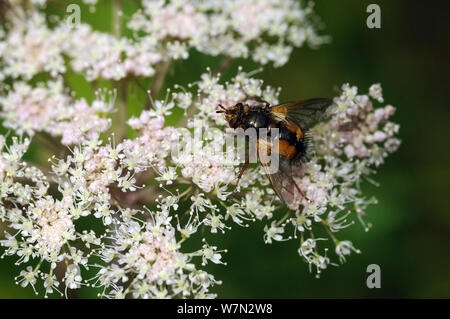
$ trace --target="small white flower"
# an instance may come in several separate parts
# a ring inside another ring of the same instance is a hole
[[[22,287],[26,287],[29,283],[30,285],[36,293],[36,291],[34,287],[37,281],[37,277],[39,272],[34,270],[31,266],[27,266],[26,269],[21,271],[20,274],[18,282]]]
[[[380,84],[378,82],[377,84],[373,84],[369,89],[369,95],[376,100],[381,103],[385,102],[384,101],[382,94],[382,89]]]
[[[208,260],[216,264],[223,263],[225,263],[221,261],[222,255],[217,251],[217,247],[213,246],[208,246],[210,245],[204,244],[202,250],[201,249],[202,255],[202,264],[205,265],[208,263]]]
[[[272,243],[272,239],[276,241],[280,241],[284,239],[283,238],[281,234],[284,233],[284,228],[282,227],[278,227],[275,221],[274,220],[269,228],[267,225],[264,227],[265,236],[264,234],[264,239],[265,243]]]
[[[336,247],[335,250],[337,255],[338,255],[341,262],[341,263],[345,262],[345,256],[347,256],[351,254],[351,251],[355,251],[354,252],[359,254],[360,252],[360,250],[356,249],[353,245],[351,241],[346,240],[344,241],[340,241],[336,243]]]
[[[173,182],[177,177],[176,169],[173,167],[169,167],[164,170],[164,171],[160,173],[160,177],[155,178],[156,180],[161,181],[165,181],[167,185],[169,185],[173,183]]]

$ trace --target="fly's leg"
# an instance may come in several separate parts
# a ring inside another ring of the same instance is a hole
[[[247,159],[244,165],[241,170],[240,174],[238,176],[237,182],[235,186],[235,191],[241,178],[244,172],[247,168],[249,164],[249,162]]]
[[[252,100],[258,102],[263,103],[265,108],[269,108],[270,107],[270,103],[260,97],[256,96],[250,96],[249,94],[245,93],[246,95],[246,99],[248,100]]]
[[[312,201],[301,191],[301,190],[298,185],[292,177],[292,181],[294,185],[299,193],[304,199],[305,197],[307,201],[310,202]]]
[[[231,201],[231,197],[236,193],[237,187],[242,176],[244,172],[248,167],[249,163],[249,161],[247,158],[238,176],[236,184],[231,195],[228,199],[228,201]]]

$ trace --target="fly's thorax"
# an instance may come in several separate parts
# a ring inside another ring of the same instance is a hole
[[[265,128],[268,129],[272,123],[271,119],[267,111],[261,108],[250,108],[243,116],[242,122],[246,129],[250,128],[259,129]]]

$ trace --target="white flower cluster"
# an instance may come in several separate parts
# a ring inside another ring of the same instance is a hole
[[[149,77],[155,73],[155,66],[162,61],[186,59],[191,48],[210,55],[216,56],[220,54],[234,58],[239,57],[249,57],[262,64],[272,63],[276,66],[281,66],[287,62],[293,47],[301,47],[305,43],[315,47],[326,41],[326,37],[318,36],[311,22],[312,7],[302,8],[295,0],[283,1],[274,0],[266,1],[253,0],[213,1],[178,1],[143,1],[143,10],[134,14],[128,23],[128,27],[136,33],[133,38],[119,37],[93,30],[89,25],[82,23],[72,27],[65,21],[60,21],[53,27],[49,26],[43,14],[36,10],[27,11],[17,4],[9,4],[13,7],[8,11],[7,33],[0,33],[0,65],[3,65],[0,75],[0,80],[7,77],[29,79],[41,72],[49,73],[52,77],[66,73],[67,58],[73,70],[84,74],[87,80],[91,81],[99,78],[117,80],[123,79],[128,75]]]
[[[95,278],[94,286],[104,287],[103,295],[108,297],[121,298],[129,294],[136,298],[160,298],[176,297],[186,298],[190,297],[203,298],[211,298],[215,296],[208,291],[211,286],[218,283],[212,275],[196,268],[192,260],[197,257],[219,263],[221,255],[216,253],[206,245],[198,251],[190,253],[181,253],[179,249],[181,245],[176,239],[175,228],[170,224],[171,218],[166,211],[152,215],[152,219],[144,224],[134,220],[122,224],[111,232],[113,240],[109,247],[101,251],[100,257],[108,266],[99,266],[100,270]],[[127,287],[123,288],[125,283],[129,283]]]
[[[301,7],[299,1],[289,0],[285,1],[271,0],[231,0],[227,1],[215,0],[191,0],[187,1],[143,0],[143,11],[135,14],[129,23],[129,28],[138,32],[142,32],[155,40],[159,45],[161,50],[166,51],[168,56],[175,59],[184,59],[188,57],[190,48],[215,56],[221,54],[232,57],[250,57],[255,61],[263,64],[272,63],[276,66],[281,66],[286,63],[293,48],[303,46],[306,42],[311,46],[315,47],[326,41],[326,37],[319,36],[311,23],[312,7]]]
[[[1,43],[0,48],[0,65],[4,64],[0,75],[0,79],[9,77],[14,78],[30,79],[42,72],[48,73],[51,77],[55,77],[66,72],[66,60],[70,60],[70,65],[73,70],[84,74],[87,80],[91,81],[99,78],[119,80],[130,74],[137,76],[151,76],[155,73],[153,66],[163,58],[155,49],[154,42],[143,39],[137,42],[124,37],[118,38],[113,35],[92,30],[89,25],[82,23],[76,26],[70,26],[64,21],[59,22],[53,29],[48,26],[44,15],[37,11],[25,12],[18,7],[8,12],[8,32],[0,36]]]
[[[31,136],[38,132],[44,132],[56,137],[61,137],[61,143],[67,145],[74,144],[91,139],[106,131],[110,126],[112,120],[100,114],[107,114],[113,111],[115,96],[114,91],[97,96],[91,106],[83,99],[74,101],[72,97],[64,92],[62,80],[39,83],[35,88],[24,82],[15,82],[12,89],[4,96],[0,96],[0,116],[4,119],[3,126],[14,130],[19,134],[26,134]]]
[[[45,6],[47,2],[47,0],[29,0],[30,3],[33,5],[40,7]],[[9,1],[11,5],[23,5],[27,2],[28,2],[27,0],[7,0]],[[82,0],[83,3],[95,5],[96,4],[98,0]]]
[[[118,202],[122,197],[111,189],[116,187],[123,193],[131,194],[138,189],[134,175],[149,167],[164,166],[162,159],[165,143],[157,138],[169,137],[171,128],[163,129],[156,124],[134,140],[127,140],[116,146],[109,144],[102,146],[100,140],[94,139],[73,149],[72,154],[65,159],[53,159],[52,171],[48,177],[39,170],[29,166],[21,159],[31,141],[27,139],[22,142],[14,138],[8,147],[4,137],[0,135],[0,218],[11,231],[5,233],[6,238],[0,242],[6,249],[3,255],[18,255],[17,265],[29,264],[38,259],[36,267],[27,266],[16,279],[24,287],[30,284],[34,290],[38,280],[42,279],[46,295],[55,291],[60,292],[61,281],[66,289],[78,289],[82,285],[103,286],[102,296],[121,297],[130,296],[147,298],[182,297],[210,298],[215,296],[209,292],[210,286],[218,283],[212,275],[197,269],[191,261],[198,257],[204,264],[208,261],[220,263],[220,252],[205,244],[198,250],[191,253],[180,253],[180,247],[186,236],[177,236],[175,225],[169,224],[177,210],[179,197],[171,196],[162,199],[158,211],[126,208]],[[106,228],[105,234],[96,234],[92,228],[76,230],[75,225],[81,220],[89,220],[92,216],[98,219]],[[83,272],[93,266],[99,270],[94,278],[86,278]],[[63,267],[65,272],[62,278],[56,278],[56,267]],[[56,184],[58,191],[50,195],[49,184]],[[89,263],[97,256],[101,258],[101,263]],[[152,151],[157,156],[147,156]]]
[[[65,286],[78,288],[82,283],[79,266],[88,267],[91,254],[99,255],[105,264],[95,264],[99,269],[94,285],[104,287],[103,296],[165,297],[210,296],[207,289],[216,282],[212,276],[194,267],[191,258],[201,256],[204,264],[209,260],[221,264],[221,256],[215,247],[205,245],[198,251],[186,254],[180,252],[181,243],[206,226],[213,233],[226,233],[231,221],[242,227],[252,220],[267,220],[264,238],[266,243],[300,237],[299,254],[319,272],[331,262],[328,256],[319,254],[317,241],[323,239],[314,237],[313,230],[319,224],[327,229],[335,245],[335,252],[342,262],[355,249],[350,241],[336,239],[334,233],[352,224],[352,217],[362,218],[365,207],[371,202],[363,197],[359,188],[361,180],[374,172],[372,167],[380,164],[385,156],[397,148],[400,141],[394,136],[399,127],[388,120],[393,113],[393,106],[375,108],[367,95],[356,95],[356,88],[344,84],[342,95],[336,98],[336,111],[330,120],[313,128],[313,152],[307,162],[299,168],[296,178],[305,197],[287,211],[277,199],[260,168],[250,169],[242,178],[239,195],[230,197],[238,168],[236,159],[229,161],[226,152],[216,152],[224,147],[224,120],[214,111],[217,104],[231,105],[243,99],[249,91],[276,104],[278,91],[240,71],[233,80],[221,85],[218,77],[206,72],[197,84],[199,97],[189,104],[197,112],[188,120],[188,127],[207,132],[213,128],[221,128],[211,135],[205,133],[198,144],[186,129],[164,126],[164,117],[183,95],[184,91],[173,93],[172,101],[156,101],[154,110],[144,112],[137,118],[130,118],[129,123],[138,133],[136,138],[124,140],[116,145],[113,139],[106,144],[96,136],[73,148],[66,159],[53,159],[51,177],[44,176],[39,170],[28,168],[20,159],[29,141],[22,145],[16,139],[8,149],[3,138],[2,145],[6,149],[1,164],[2,218],[15,233],[2,242],[7,254],[20,256],[18,263],[28,263],[32,258],[52,264],[48,273],[38,267],[25,271],[19,282],[34,284],[38,276],[53,282],[46,289],[56,289],[58,285],[53,270],[61,260],[75,267],[66,267]],[[91,215],[99,219],[107,228],[107,234],[97,236],[91,229],[75,232],[75,221]],[[162,194],[155,198],[155,190],[136,181],[149,170],[153,172]],[[179,201],[185,197],[192,204],[187,212],[178,214]],[[149,212],[138,204],[155,200],[159,203],[156,211]],[[49,194],[49,183],[57,183],[61,200]],[[84,241],[85,250],[72,246],[73,241]],[[374,97],[381,100],[380,88],[375,86],[369,91],[378,93]],[[285,235],[288,227],[292,227],[293,236]],[[185,148],[178,148],[182,134]],[[78,275],[70,276],[75,268]],[[178,187],[185,189],[180,195]],[[172,185],[176,185],[175,194]]]

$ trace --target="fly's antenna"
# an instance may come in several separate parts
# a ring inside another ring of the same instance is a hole
[[[227,107],[226,109],[222,104],[218,104],[218,107],[220,107],[220,110],[217,110],[216,113],[227,113],[228,109],[227,111]]]

